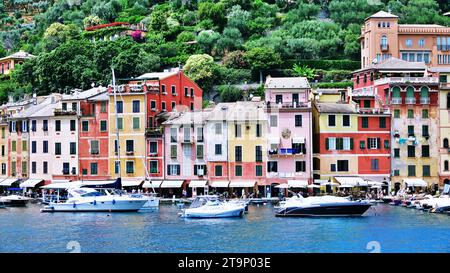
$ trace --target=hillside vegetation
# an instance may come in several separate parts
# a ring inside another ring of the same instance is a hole
[[[366,17],[380,10],[389,10],[400,17],[400,23],[432,23],[450,25],[450,18],[440,15],[450,10],[448,0],[420,0],[277,0],[273,1],[249,0],[192,1],[188,0],[155,1],[147,0],[61,0],[57,1],[7,0],[0,7],[0,57],[22,49],[38,56],[17,68],[11,76],[3,77],[0,86],[0,101],[6,100],[8,94],[14,94],[15,99],[31,92],[42,94],[67,91],[73,88],[88,88],[92,83],[108,85],[111,79],[110,67],[114,66],[118,78],[135,77],[145,72],[183,65],[185,70],[208,93],[214,86],[258,82],[266,75],[307,75],[313,81],[333,83],[343,86],[348,85],[349,72],[359,67],[359,44],[360,26]],[[138,33],[111,41],[90,41],[93,35],[103,36],[112,29],[86,33],[86,27],[113,22],[127,22],[133,25],[139,24],[146,29],[144,38]],[[231,88],[218,88],[227,92],[236,92]],[[224,95],[228,101],[237,97]]]

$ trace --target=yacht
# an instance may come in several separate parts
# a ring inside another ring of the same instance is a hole
[[[152,193],[151,194],[147,194],[141,195],[143,198],[147,200],[147,201],[142,208],[143,209],[154,209],[159,208],[160,198],[155,195],[157,194]],[[133,196],[138,197],[139,195],[132,194],[131,196]]]
[[[0,205],[8,207],[22,207],[27,206],[25,205],[33,199],[33,198],[17,195],[10,195],[8,196],[4,196],[0,197]]]
[[[180,216],[186,218],[214,218],[237,217],[242,217],[244,213],[245,209],[245,203],[239,202],[224,202],[220,201],[218,197],[214,195],[207,195],[203,196],[197,196],[191,204],[189,208],[183,210]]]
[[[279,206],[275,216],[280,217],[296,217],[319,216],[361,216],[371,207],[370,203],[358,201],[351,201],[345,197],[328,196],[310,197],[304,198],[301,196],[295,196],[288,199]]]
[[[137,211],[141,209],[149,200],[141,195],[137,196],[123,194],[119,191],[112,189],[105,189],[103,190],[91,188],[73,188],[68,190],[68,197],[66,201],[59,203],[55,202],[51,202],[40,211],[43,212],[120,212]]]

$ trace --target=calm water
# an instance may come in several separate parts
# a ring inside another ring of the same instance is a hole
[[[249,213],[242,218],[232,219],[214,219],[188,220],[177,217],[178,208],[173,205],[162,205],[159,210],[148,212],[107,214],[108,213],[39,213],[39,205],[31,205],[27,208],[9,208],[0,210],[0,252],[70,252],[70,246],[79,244],[81,252],[364,252],[370,252],[372,244],[380,246],[381,252],[450,252],[450,216],[431,214],[411,209],[380,204],[371,209],[365,217],[353,218],[275,218],[273,206],[249,206]]]

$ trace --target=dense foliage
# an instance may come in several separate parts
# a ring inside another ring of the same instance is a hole
[[[215,85],[225,85],[261,81],[265,75],[305,75],[321,82],[331,82],[344,81],[343,85],[347,84],[345,74],[359,67],[359,42],[360,26],[366,17],[380,10],[389,10],[400,17],[400,23],[433,23],[450,25],[450,18],[440,15],[450,10],[450,3],[445,0],[232,0],[171,0],[167,1],[153,0],[9,0],[0,5],[0,57],[21,49],[39,56],[18,68],[7,81],[0,79],[0,101],[12,90],[17,97],[24,92],[36,91],[42,94],[65,91],[71,88],[87,88],[93,83],[109,84],[111,77],[110,67],[114,65],[118,78],[134,77],[145,72],[183,65],[187,73],[208,92]],[[130,36],[113,41],[89,41],[94,36],[103,36],[119,30],[124,26],[90,32],[85,32],[85,28],[113,22],[124,22],[143,25],[147,29],[143,36],[137,31]],[[221,97],[232,100],[238,95],[235,89],[222,87]]]

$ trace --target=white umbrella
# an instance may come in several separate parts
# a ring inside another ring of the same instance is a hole
[[[380,186],[385,185],[381,182],[371,181],[368,181],[368,185],[371,186]]]
[[[383,188],[379,185],[375,185],[370,187],[373,189],[378,189]]]

